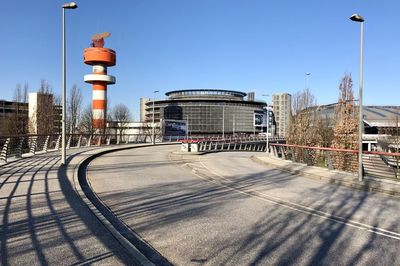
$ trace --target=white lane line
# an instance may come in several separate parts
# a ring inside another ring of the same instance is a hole
[[[284,200],[284,199],[253,190],[248,189],[244,190],[240,188],[237,188],[217,182],[216,180],[211,178],[212,180],[205,178],[194,172],[195,175],[203,179],[226,188],[230,189],[239,193],[244,194],[284,207],[300,212],[318,217],[353,227],[358,229],[363,230],[380,235],[388,237],[393,239],[400,240],[400,233],[373,226],[335,215],[327,212],[323,212],[313,208],[303,205]],[[213,174],[230,183],[234,185],[234,181],[230,180],[210,169],[202,162],[201,157],[199,157],[199,161],[205,169],[209,171]]]

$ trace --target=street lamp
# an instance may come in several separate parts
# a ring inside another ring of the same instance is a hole
[[[223,104],[222,109],[222,138],[225,139],[225,107]]]
[[[266,153],[270,152],[269,151],[269,115],[268,102],[268,98],[266,102],[267,106],[267,119],[266,136]],[[271,95],[267,94],[262,94],[262,96],[268,97]]]
[[[61,161],[61,165],[65,165],[66,163],[66,50],[65,17],[65,9],[76,9],[78,5],[74,2],[70,2],[62,5],[62,148]]]
[[[361,15],[357,14],[353,14],[349,19],[356,22],[360,22],[361,27],[360,40],[360,73],[359,94],[359,135],[358,142],[359,146],[358,153],[358,165],[359,163],[358,171],[359,181],[363,181],[362,157],[362,141],[363,127],[362,98],[363,76],[363,41],[364,23],[364,19]]]
[[[155,100],[155,94],[159,92],[158,90],[154,91],[153,92],[153,96],[152,111],[153,115],[152,113],[152,143],[154,146],[155,142],[155,108],[154,104]]]
[[[309,89],[309,80],[311,73],[305,73],[306,85],[306,89]]]

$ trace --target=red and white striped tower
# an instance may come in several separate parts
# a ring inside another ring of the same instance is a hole
[[[115,84],[115,77],[107,74],[107,67],[116,65],[116,53],[113,49],[104,48],[104,39],[110,35],[109,33],[95,34],[92,39],[93,40],[92,47],[84,49],[84,64],[92,65],[93,73],[84,76],[84,81],[93,85],[93,104],[92,102],[93,114],[92,121],[94,130],[98,133],[103,133],[106,126],[107,95],[107,85],[111,84]]]

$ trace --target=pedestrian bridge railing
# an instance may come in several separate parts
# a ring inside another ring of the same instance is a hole
[[[204,152],[227,151],[244,151],[267,152],[267,138],[263,136],[242,136],[240,137],[228,137],[226,138],[220,137],[189,139],[180,140],[182,143],[182,151],[191,152]],[[284,143],[286,139],[280,138],[268,138],[268,143]]]
[[[20,158],[24,156],[28,156],[53,151],[61,150],[61,134],[53,134],[49,135],[28,135],[6,136],[0,136],[0,163],[4,163],[8,161],[12,158]],[[135,143],[142,143],[151,142],[152,138],[152,134],[74,134],[66,134],[66,149],[96,146],[113,145]],[[163,142],[174,141],[180,137],[178,136],[162,140]],[[156,141],[161,142],[161,138],[157,136]]]
[[[286,144],[271,143],[270,148],[270,154],[275,157],[288,160],[295,162],[304,163],[310,166],[315,166],[327,168],[331,170],[342,170],[350,172],[357,172],[358,168],[358,150],[340,149],[321,147],[304,146],[300,145]],[[362,157],[363,165],[363,172],[365,176],[376,177],[381,178],[400,179],[400,153],[381,151],[363,151]]]

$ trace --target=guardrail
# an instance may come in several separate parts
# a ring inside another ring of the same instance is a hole
[[[358,150],[340,149],[328,148],[286,144],[281,144],[271,143],[271,154],[276,157],[301,163],[305,163],[310,166],[324,167],[332,170],[337,169],[352,172],[357,172],[358,166]],[[377,151],[363,151],[363,172],[365,176],[383,178],[400,179],[400,153]]]
[[[34,155],[38,153],[44,153],[52,151],[56,151],[61,149],[61,134],[54,134],[50,135],[28,135],[6,136],[0,136],[0,163],[9,161],[10,158],[20,158],[24,156]],[[122,134],[124,135],[116,134],[66,134],[66,149],[75,148],[95,146],[108,145],[135,143],[142,143],[151,142],[151,134]],[[169,141],[176,141],[174,140],[180,137],[171,137]],[[161,143],[161,137],[156,140]]]
[[[229,137],[202,137],[189,139],[179,140],[183,143],[182,151],[194,152],[229,151],[248,151],[267,152],[267,141],[266,137],[262,136],[231,136]],[[285,142],[285,139],[281,138],[269,138],[268,141],[270,143],[280,143]]]

